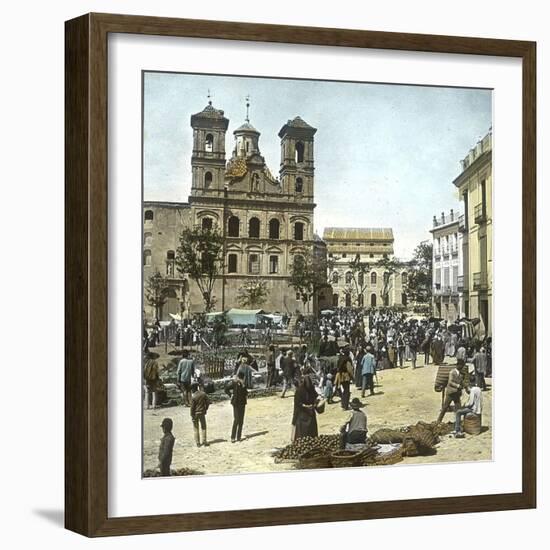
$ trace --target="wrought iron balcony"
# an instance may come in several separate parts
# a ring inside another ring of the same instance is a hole
[[[487,290],[488,286],[487,281],[487,273],[485,272],[477,272],[473,274],[473,286],[474,290]]]
[[[480,224],[485,222],[486,220],[486,209],[484,203],[479,203],[481,204],[476,205],[474,209],[474,221],[476,224]]]

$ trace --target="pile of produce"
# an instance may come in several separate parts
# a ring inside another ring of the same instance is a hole
[[[454,429],[452,423],[446,423],[446,424],[434,422],[430,423],[420,421],[413,425],[406,426],[398,429],[383,428],[373,433],[370,437],[370,441],[375,444],[386,444],[401,443],[403,447],[402,450],[404,456],[423,456],[430,455],[435,453],[435,446],[439,441],[441,436],[446,435]]]
[[[275,457],[280,460],[298,459],[304,454],[314,450],[314,449],[318,449],[328,454],[332,453],[340,448],[340,439],[339,435],[321,435],[317,437],[307,436],[299,439],[288,445],[276,453]]]

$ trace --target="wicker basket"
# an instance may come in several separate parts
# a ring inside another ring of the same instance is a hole
[[[333,468],[352,467],[360,465],[362,452],[354,451],[341,450],[334,452],[330,456],[330,460]]]
[[[464,423],[464,432],[471,435],[479,435],[481,432],[481,416],[476,414],[469,413],[465,416]]]
[[[370,439],[376,444],[380,444],[401,443],[407,434],[399,431],[387,428],[381,428],[371,435]]]
[[[415,441],[413,437],[406,437],[403,442],[402,447],[402,456],[412,457],[417,456],[421,454]]]
[[[331,468],[331,461],[330,457],[326,452],[321,449],[313,449],[300,456],[298,464],[300,469],[314,469]]]
[[[403,460],[403,454],[402,449],[401,447],[384,454],[377,456],[374,463],[376,465],[390,465],[395,464]]]

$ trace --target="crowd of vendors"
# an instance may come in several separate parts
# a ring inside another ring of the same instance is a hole
[[[449,324],[433,318],[411,318],[399,311],[390,309],[369,311],[349,309],[326,311],[312,326],[312,321],[303,329],[318,333],[320,337],[318,349],[311,351],[305,344],[269,345],[266,354],[257,355],[245,348],[239,352],[231,377],[223,389],[229,397],[234,419],[230,439],[233,444],[242,440],[249,391],[253,390],[260,371],[265,389],[281,390],[280,397],[285,400],[291,391],[292,404],[289,410],[289,423],[291,427],[291,440],[318,435],[317,415],[335,405],[351,413],[341,431],[342,442],[361,443],[367,439],[367,417],[361,409],[363,404],[359,398],[351,399],[351,385],[361,390],[361,398],[375,396],[377,372],[384,369],[409,367],[413,369],[433,364],[440,365],[447,361],[455,366],[450,369],[442,389],[442,406],[436,421],[441,422],[450,405],[454,404],[455,435],[461,436],[462,419],[468,414],[481,415],[482,390],[486,389],[485,376],[491,374],[491,338],[480,340],[473,337],[472,325],[464,321]],[[207,446],[207,416],[209,400],[191,350],[184,349],[178,362],[177,385],[181,389],[183,405],[188,408],[196,446]],[[160,368],[153,354],[145,350],[144,373],[147,407],[156,407],[155,388],[160,378]],[[161,471],[166,471],[166,448],[158,455]],[[467,393],[467,403],[462,402],[463,392]],[[166,432],[170,420],[161,427]]]

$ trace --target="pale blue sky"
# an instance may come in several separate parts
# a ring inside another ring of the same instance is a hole
[[[157,73],[145,73],[144,81],[144,200],[187,201],[191,184],[191,165],[192,133],[189,116],[202,110],[207,103],[207,92],[211,89],[213,106],[223,110],[230,121],[226,141],[228,157],[233,147],[233,130],[243,123],[245,116],[245,96],[251,95],[250,121],[261,133],[260,148],[272,173],[278,176],[280,149],[278,132],[287,120],[299,115],[318,130],[315,136],[315,229],[321,235],[325,226],[393,227],[396,256],[408,259],[417,243],[430,237],[433,215],[460,206],[452,181],[459,174],[459,161],[492,125],[492,96],[490,90],[238,77]]]

